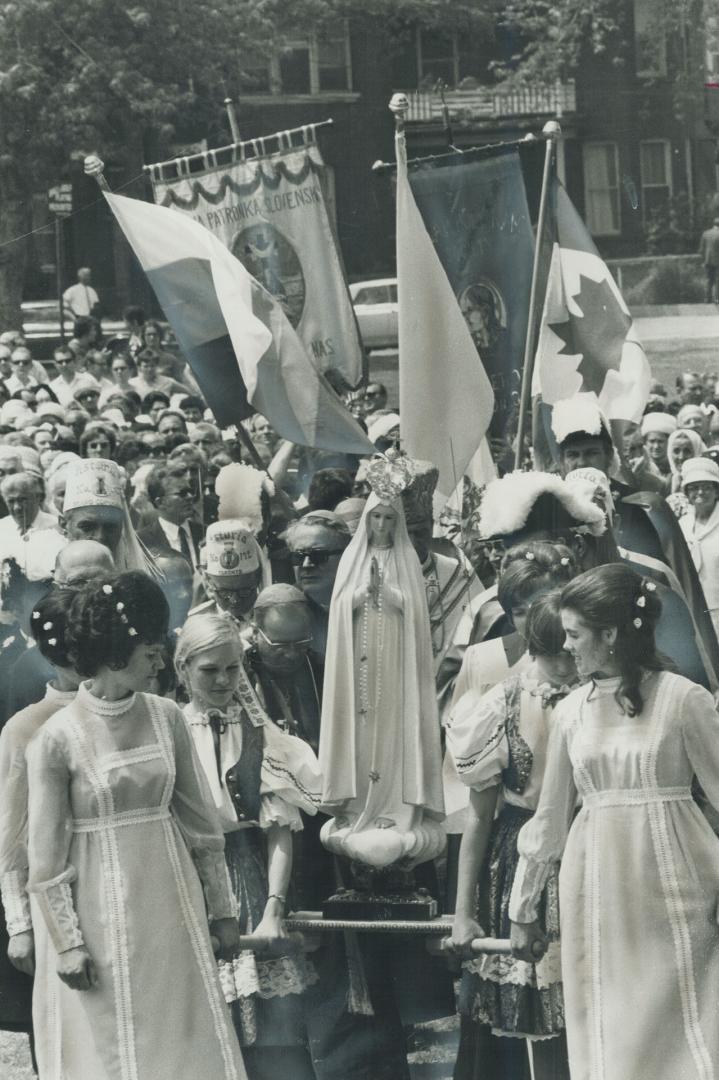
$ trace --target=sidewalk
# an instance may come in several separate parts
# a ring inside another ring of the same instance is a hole
[[[644,342],[679,339],[697,341],[719,340],[719,306],[698,304],[696,305],[677,305],[649,308],[638,308],[633,310],[636,330],[640,340]]]

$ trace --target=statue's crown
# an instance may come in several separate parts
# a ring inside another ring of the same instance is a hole
[[[390,501],[399,497],[412,482],[414,475],[410,459],[399,450],[391,449],[384,454],[373,457],[367,469],[367,479],[373,492],[383,501]]]

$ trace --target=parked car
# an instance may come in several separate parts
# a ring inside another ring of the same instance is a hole
[[[35,359],[51,360],[53,350],[61,343],[59,305],[56,300],[27,301],[21,305],[23,321],[22,329]],[[128,338],[128,332],[123,321],[102,319],[103,339]],[[72,337],[74,320],[66,315],[64,322],[65,341]]]
[[[349,290],[363,343],[367,349],[397,347],[398,341],[398,313],[397,282],[396,277],[350,283]]]

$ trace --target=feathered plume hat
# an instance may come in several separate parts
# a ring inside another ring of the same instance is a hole
[[[560,529],[577,528],[596,537],[601,536],[606,530],[606,518],[604,512],[583,492],[568,484],[557,475],[544,472],[528,472],[516,471],[492,482],[487,486],[480,508],[480,533],[484,538],[505,537],[528,530],[553,532]]]
[[[221,468],[215,481],[215,492],[219,498],[218,520],[242,519],[255,536],[259,535],[263,527],[262,496],[264,492],[269,497],[275,494],[275,487],[268,475],[247,464],[232,463]]]

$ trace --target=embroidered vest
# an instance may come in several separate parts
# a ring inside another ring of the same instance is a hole
[[[243,708],[241,717],[242,733],[242,748],[239,760],[226,773],[226,784],[239,821],[255,822],[259,821],[260,802],[261,769],[264,751],[264,735],[262,726],[254,726]]]

